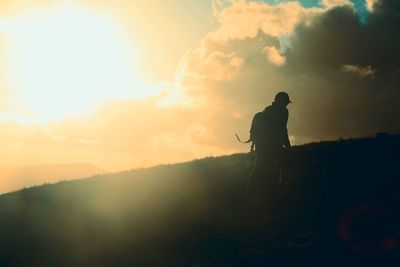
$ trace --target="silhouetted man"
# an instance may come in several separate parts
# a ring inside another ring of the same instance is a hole
[[[288,149],[291,147],[287,130],[288,112],[287,105],[291,102],[287,93],[283,92],[279,92],[275,97],[274,102],[263,111],[256,114],[253,120],[250,132],[250,137],[255,147],[256,158],[254,167],[248,181],[247,189],[250,197],[262,202],[270,202],[266,205],[273,205],[273,200],[277,197],[281,176],[281,160],[284,149]]]

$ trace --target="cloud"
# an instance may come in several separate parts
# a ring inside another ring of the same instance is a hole
[[[85,118],[71,118],[46,126],[31,126],[8,122],[0,122],[0,158],[8,161],[35,160],[41,163],[66,162],[88,162],[109,170],[116,170],[189,160],[206,156],[226,154],[248,150],[247,146],[237,143],[234,137],[235,132],[246,139],[253,115],[271,103],[275,94],[280,91],[288,91],[293,103],[289,107],[289,133],[295,142],[362,136],[384,131],[392,132],[400,131],[400,49],[400,24],[399,3],[392,1],[380,1],[375,3],[366,23],[361,23],[352,5],[306,9],[294,1],[274,5],[240,1],[220,6],[216,15],[218,26],[214,31],[206,35],[198,47],[190,50],[183,56],[176,73],[176,80],[158,95],[139,100],[114,100],[100,106]]]
[[[367,10],[371,12],[374,11],[374,8],[376,4],[377,4],[379,0],[366,0],[366,2]]]
[[[233,53],[224,53],[220,51],[212,51],[206,54],[201,50],[197,50],[192,52],[186,63],[188,70],[196,68],[196,72],[190,73],[193,75],[198,75],[200,79],[201,77],[205,77],[217,80],[228,80],[232,78],[239,71],[243,61],[240,57],[237,56]]]
[[[238,1],[236,0],[213,0],[211,1],[212,9],[212,15],[216,17],[218,16],[221,11],[228,7]]]
[[[201,48],[202,54],[195,50],[185,56],[184,61],[190,61],[192,57],[196,57],[197,62],[207,61],[208,66],[218,66],[218,60],[209,60],[208,55],[215,53],[234,55],[242,60],[240,69],[230,75],[228,81],[222,74],[220,79],[215,79],[214,74],[210,74],[193,64],[182,71],[183,86],[189,96],[196,92],[195,97],[208,99],[202,108],[231,115],[232,120],[219,121],[215,116],[209,124],[228,123],[242,129],[241,135],[246,135],[253,114],[271,102],[275,93],[282,90],[290,93],[294,103],[290,107],[289,132],[295,140],[324,139],[370,135],[380,131],[396,132],[400,130],[397,121],[400,121],[399,101],[400,97],[400,57],[398,47],[400,47],[399,16],[398,5],[391,1],[383,1],[375,2],[373,12],[369,14],[367,24],[361,22],[353,6],[346,1],[325,1],[326,8],[305,9],[298,2],[290,2],[273,5],[259,3],[239,1],[224,9],[218,13],[219,28],[204,38]],[[232,117],[234,112],[241,116]],[[221,141],[222,137],[214,139]],[[286,43],[282,41],[284,36]]]
[[[365,67],[354,65],[347,65],[345,64],[341,66],[343,71],[354,75],[359,77],[360,78],[372,78],[375,76],[376,70],[375,70],[370,66],[365,66]]]
[[[271,4],[242,1],[237,1],[232,4],[221,11],[217,13],[217,20],[219,23],[219,29],[212,34],[222,39],[239,39],[255,37],[260,29],[261,30],[268,35],[275,37],[286,34],[292,33],[297,25],[300,23],[308,21],[321,12],[322,12],[322,8],[305,8],[298,2],[294,2],[294,1],[269,5]]]
[[[281,55],[281,54],[277,49],[276,47],[272,46],[270,47],[265,47],[263,50],[265,53],[269,61],[274,64],[278,66],[283,66],[281,65],[285,64],[285,57]]]
[[[348,0],[323,0],[321,1],[322,5],[323,5],[328,8],[331,8],[339,6],[352,5],[352,3]]]

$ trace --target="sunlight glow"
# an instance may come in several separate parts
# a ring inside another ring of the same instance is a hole
[[[121,31],[111,18],[94,14],[74,6],[66,5],[52,10],[30,13],[2,23],[1,30],[11,37],[13,50],[12,62],[15,88],[19,90],[25,105],[41,120],[60,119],[69,114],[79,114],[101,101],[111,97],[120,98],[129,97],[132,89],[138,85],[140,76],[133,64],[134,58],[128,42]]]

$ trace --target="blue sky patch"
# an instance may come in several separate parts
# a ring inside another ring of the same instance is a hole
[[[368,14],[369,13],[367,9],[366,2],[366,0],[351,0],[351,1],[354,5],[356,12],[359,17],[361,22],[364,24],[367,22]],[[322,7],[322,5],[321,0],[300,0],[301,4],[305,7],[307,8],[316,7]],[[265,0],[262,2],[270,3],[268,4],[273,4],[286,2],[297,1],[295,0]]]

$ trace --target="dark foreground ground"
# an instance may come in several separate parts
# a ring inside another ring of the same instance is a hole
[[[246,205],[245,185],[250,166],[251,156],[244,154],[199,160],[187,163],[96,177],[84,180],[42,186],[0,196],[0,266],[233,266],[400,266],[400,196],[399,191],[400,135],[371,139],[363,139],[321,143],[295,147],[287,157],[287,178],[281,189],[283,197],[274,204],[268,202],[263,209],[255,210]]]

